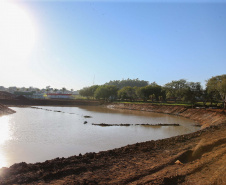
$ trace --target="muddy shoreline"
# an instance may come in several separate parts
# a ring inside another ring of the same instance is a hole
[[[172,106],[132,105],[112,104],[109,108],[122,108],[126,109],[148,111],[178,115],[197,121],[202,125],[202,130],[189,134],[169,138],[155,141],[151,141],[130,145],[116,149],[95,153],[88,153],[84,155],[74,156],[67,158],[58,158],[40,163],[31,164],[23,163],[15,164],[8,168],[4,168],[0,169],[0,184],[92,184],[198,184],[222,184],[226,183],[226,116],[219,110],[213,110],[189,109],[179,106]]]
[[[161,105],[140,104],[136,104],[118,103],[114,103],[110,105],[107,105],[108,108],[119,109],[123,109],[140,111],[144,111],[151,112],[168,114],[172,115],[181,116],[192,120],[198,123],[202,126],[202,129],[212,125],[217,125],[226,122],[226,112],[225,112],[221,109],[210,109],[190,108],[182,106]]]
[[[15,111],[2,104],[0,104],[0,116],[11,114],[15,113]]]

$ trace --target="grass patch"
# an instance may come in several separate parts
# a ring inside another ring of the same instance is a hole
[[[114,103],[118,103],[131,104],[142,104],[157,105],[166,105],[179,106],[192,107],[192,105],[191,103],[181,102],[154,102],[146,101],[148,102],[138,101],[131,102],[125,101],[114,101]],[[223,103],[212,103],[212,106],[210,102],[207,102],[206,105],[206,107],[216,107],[221,108],[223,107]],[[194,106],[193,104],[194,107],[205,107],[203,103],[204,102],[196,102]]]
[[[140,101],[136,102],[138,101],[131,102],[123,101],[114,101],[114,103],[118,103],[131,104],[143,104],[158,105],[166,105],[181,106],[192,106],[192,104],[188,103],[174,103],[164,102],[166,103],[162,102],[151,102],[147,101],[147,102]]]

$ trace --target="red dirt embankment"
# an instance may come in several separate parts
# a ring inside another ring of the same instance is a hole
[[[168,114],[180,116],[187,118],[188,118],[197,122],[202,125],[202,129],[207,127],[211,125],[217,125],[224,122],[226,123],[226,113],[221,109],[208,109],[194,108],[194,109],[182,106],[161,105],[139,104],[117,103],[116,103],[114,104],[108,105],[109,108],[122,109],[135,110],[152,112]]]
[[[155,106],[128,105],[124,106],[120,105],[121,107],[137,110],[149,111],[165,113],[184,116],[200,122],[203,126],[207,126],[207,124],[214,125],[193,133],[169,138],[155,141],[151,141],[130,145],[116,149],[97,153],[88,153],[84,155],[74,156],[67,158],[58,158],[40,163],[33,164],[21,163],[12,165],[10,168],[4,168],[0,169],[0,185],[17,184],[75,184],[79,185],[96,184],[162,184],[206,185],[212,184],[219,185],[226,184],[226,129],[225,114],[215,111],[193,109],[189,109],[181,107]],[[115,104],[111,106],[117,108]]]

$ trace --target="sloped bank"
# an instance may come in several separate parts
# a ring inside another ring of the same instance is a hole
[[[4,115],[11,114],[15,113],[15,111],[11,109],[4,105],[0,104],[0,116]]]
[[[119,103],[118,103],[114,103],[110,105],[107,105],[108,108],[121,109],[133,110],[142,111],[152,112],[168,114],[179,116],[181,116],[195,121],[202,125],[202,129],[207,127],[211,125],[217,125],[226,122],[226,113],[221,110],[217,109],[210,109],[190,108],[183,106],[160,105],[140,104]]]

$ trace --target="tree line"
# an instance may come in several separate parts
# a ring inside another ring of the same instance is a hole
[[[109,101],[117,100],[128,101],[144,101],[159,102],[174,101],[176,102],[181,101],[190,103],[193,105],[199,101],[203,102],[204,106],[208,102],[212,103],[217,102],[223,102],[225,108],[226,96],[226,75],[218,75],[220,76],[215,76],[207,80],[206,86],[205,90],[201,85],[200,82],[188,82],[187,80],[183,79],[172,81],[168,83],[163,86],[159,85],[155,82],[149,84],[148,81],[141,80],[137,79],[131,80],[133,79],[111,81],[102,85],[94,85],[89,87],[85,87],[79,91],[80,95],[89,99],[93,99]]]

